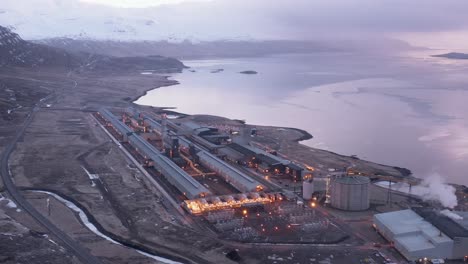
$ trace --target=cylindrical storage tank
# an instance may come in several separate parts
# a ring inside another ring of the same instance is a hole
[[[369,188],[370,182],[369,178],[360,176],[343,176],[339,177],[336,177],[331,180],[330,191],[330,202],[332,207],[343,210],[350,211],[360,211],[369,209],[370,204],[369,195]]]
[[[303,190],[303,199],[306,200],[311,200],[314,190],[314,184],[312,179],[308,179],[303,181],[302,192]]]

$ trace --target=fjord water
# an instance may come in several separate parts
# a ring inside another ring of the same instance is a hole
[[[325,149],[347,155],[356,155],[363,159],[411,169],[415,176],[423,178],[436,171],[450,182],[468,185],[468,61],[458,61],[431,57],[426,54],[408,53],[393,54],[319,53],[303,55],[282,55],[260,58],[184,61],[192,69],[173,76],[181,84],[153,90],[136,102],[140,104],[158,106],[177,107],[176,111],[191,114],[207,114],[245,120],[251,124],[301,128],[309,132],[315,137],[302,143],[313,147]],[[259,71],[256,75],[240,74],[245,70]],[[225,69],[216,73],[211,72],[217,69]]]

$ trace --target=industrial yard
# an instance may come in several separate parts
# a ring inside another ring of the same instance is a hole
[[[308,135],[299,130],[248,125],[238,121],[212,116],[183,116],[161,109],[133,105],[125,101],[111,104],[89,100],[92,89],[85,92],[77,91],[74,97],[58,95],[43,104],[10,159],[10,169],[17,185],[25,189],[25,197],[57,226],[66,231],[95,255],[109,263],[118,263],[123,260],[138,263],[152,263],[151,258],[134,252],[136,248],[152,256],[162,256],[170,260],[186,263],[405,263],[409,259],[391,244],[388,236],[381,235],[373,226],[376,214],[429,205],[415,196],[373,184],[379,181],[417,186],[422,181],[403,174],[398,169],[319,150],[312,151],[296,141]],[[114,87],[124,79],[132,79],[135,85],[132,93],[154,81],[153,77],[129,77],[110,79],[103,86]],[[21,222],[32,230],[45,231],[25,220],[24,212],[4,207],[8,203],[0,201],[0,205],[14,222]],[[105,238],[93,233],[77,215],[75,211],[62,205],[63,199],[73,203],[85,213],[88,219]],[[461,185],[457,190],[459,203],[455,210],[467,209],[465,190]],[[74,263],[69,251],[65,250],[63,255],[56,255],[66,263]],[[92,85],[92,80],[74,76],[78,87],[83,84]],[[120,90],[114,91],[123,99],[128,92]],[[437,209],[444,207],[432,201],[429,206]],[[75,82],[65,82],[66,87],[75,88]],[[23,244],[43,238],[25,239]],[[161,78],[161,85],[172,83]],[[190,253],[180,248],[192,247]],[[71,228],[67,226],[71,220],[75,223]],[[51,209],[45,206],[50,199]],[[110,97],[102,100],[111,102]]]
[[[466,7],[456,3],[384,3],[316,1],[86,0],[6,0],[0,8],[0,264],[402,264],[468,264],[468,186],[465,175],[468,158],[467,58],[459,34],[466,28]]]
[[[198,123],[192,120],[168,119],[165,113],[143,113],[131,108],[117,109],[112,112],[102,107],[94,116],[100,124],[109,134],[117,145],[133,154],[155,182],[167,191],[165,198],[177,209],[184,208],[180,215],[188,215],[202,228],[206,228],[217,234],[221,239],[247,243],[276,243],[322,245],[362,245],[370,249],[374,248],[387,262],[402,259],[402,255],[391,249],[373,227],[371,220],[375,210],[393,211],[405,206],[420,206],[420,199],[389,190],[382,196],[370,180],[388,180],[413,185],[419,184],[419,180],[409,177],[386,175],[375,175],[369,178],[368,173],[360,172],[353,168],[341,170],[329,169],[325,177],[314,177],[319,171],[312,165],[289,160],[285,156],[254,141],[258,133],[256,128],[226,126],[222,129]],[[343,211],[349,215],[360,214],[360,218],[344,222]],[[402,253],[407,260],[416,260],[420,257],[409,257]]]

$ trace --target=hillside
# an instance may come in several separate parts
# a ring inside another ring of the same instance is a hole
[[[0,66],[13,66],[28,67],[47,66],[72,68],[77,67],[81,64],[81,60],[76,56],[69,53],[61,49],[33,43],[25,41],[17,34],[7,28],[0,26]]]
[[[35,43],[44,44],[74,52],[81,52],[101,54],[120,57],[121,56],[145,56],[157,54],[162,56],[175,57],[182,59],[199,58],[242,57],[252,57],[265,56],[274,54],[291,53],[327,52],[340,50],[340,48],[331,44],[309,41],[274,40],[264,41],[251,41],[229,40],[194,42],[188,40],[180,42],[158,41],[122,41],[83,39],[62,38],[54,38],[50,39],[36,40]]]
[[[97,55],[93,52],[73,51],[67,51],[61,48],[25,41],[19,35],[4,27],[0,26],[0,66],[8,66],[34,68],[41,66],[65,68],[66,69],[73,69],[81,71],[102,71],[106,73],[112,72],[152,70],[154,71],[175,72],[179,71],[185,67],[182,62],[175,59],[159,56],[137,57],[116,57],[105,55]]]

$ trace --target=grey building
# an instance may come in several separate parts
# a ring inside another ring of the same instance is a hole
[[[461,219],[455,220],[437,211],[430,209],[418,208],[409,209],[385,213],[374,215],[374,225],[378,232],[383,235],[386,239],[393,243],[394,247],[408,260],[417,260],[423,258],[463,259],[468,253],[468,222]],[[468,213],[460,213],[454,212],[458,215],[468,217]]]

